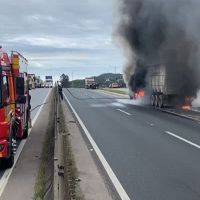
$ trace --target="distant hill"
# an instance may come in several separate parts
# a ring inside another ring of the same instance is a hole
[[[116,82],[123,79],[123,75],[121,74],[107,73],[105,73],[94,77],[96,82],[101,86],[106,86],[108,87],[111,83]],[[82,79],[78,80],[74,80],[73,83],[73,87],[78,88],[84,88],[85,86],[85,79]],[[72,81],[70,81],[70,85],[72,86]]]
[[[74,80],[72,84],[72,81],[70,81],[70,87],[79,88],[85,88],[85,80],[83,79],[76,79],[78,80]]]
[[[105,84],[107,82],[115,82],[120,79],[123,79],[123,75],[121,74],[107,73],[103,73],[105,74],[102,74],[98,76],[95,77],[96,82],[99,84]]]

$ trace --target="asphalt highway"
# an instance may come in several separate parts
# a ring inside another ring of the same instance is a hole
[[[31,90],[30,89],[31,101],[31,119],[33,119],[37,112],[40,108],[42,105],[43,101],[47,95],[50,89],[51,90],[50,88],[49,88],[39,88]],[[47,103],[49,102],[44,102]]]
[[[63,91],[88,130],[123,187],[130,198],[134,200],[200,200],[200,124],[194,121],[182,118],[176,116],[161,112],[147,106],[143,106],[126,99],[118,99],[119,97],[94,90],[78,89],[72,89]]]

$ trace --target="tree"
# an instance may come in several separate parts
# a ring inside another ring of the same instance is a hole
[[[71,86],[73,86],[75,88],[85,88],[85,80],[84,79],[81,79],[77,80],[73,80],[73,84],[71,80],[70,84],[71,82]]]
[[[66,88],[70,87],[69,78],[69,76],[65,74],[62,74],[60,77],[61,86],[64,88]]]

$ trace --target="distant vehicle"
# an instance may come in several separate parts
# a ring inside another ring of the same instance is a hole
[[[52,88],[53,86],[53,80],[52,76],[45,76],[45,80],[44,85],[45,88]]]
[[[17,52],[12,52],[10,58],[7,53],[5,53],[0,47],[0,82],[1,80],[0,89],[0,157],[1,161],[0,164],[2,164],[7,168],[11,168],[14,163],[14,156],[16,152],[17,144],[17,139],[23,139],[28,137],[28,130],[30,115],[30,98],[28,84],[28,78],[27,69],[28,63],[26,59],[22,55]]]
[[[99,86],[96,82],[94,78],[85,78],[85,88],[88,89],[97,89]]]
[[[110,83],[110,88],[119,88],[119,84],[117,83],[112,83],[111,85]]]
[[[41,88],[42,86],[42,81],[40,77],[41,76],[36,76],[35,79],[35,87],[37,88]]]
[[[117,82],[120,88],[126,88],[126,82],[125,84],[124,79],[118,79]]]
[[[153,65],[155,66],[150,66],[148,72],[144,71],[144,72],[139,74],[135,74],[132,78],[131,82],[129,84],[129,93],[130,99],[133,99],[142,98],[146,95],[148,97],[150,101],[149,103],[153,106],[157,107],[162,108],[166,106],[179,106],[184,108],[190,108],[193,97],[191,96],[185,96],[185,94],[181,93],[179,88],[177,86],[177,80],[175,75],[175,79],[170,78],[168,74],[167,75],[166,66],[164,65]],[[145,83],[141,81],[141,80],[145,80]]]
[[[35,81],[35,74],[28,74],[29,85],[29,89],[35,89],[36,88]]]

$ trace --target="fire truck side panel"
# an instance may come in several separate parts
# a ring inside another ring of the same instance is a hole
[[[26,103],[24,104],[16,104],[16,113],[20,123],[19,125],[19,129],[17,132],[17,138],[25,138],[27,137],[28,121],[30,120],[28,120],[30,109],[30,104],[29,99],[30,101],[29,94],[28,78],[27,67],[27,60],[25,59],[20,55],[15,55],[14,53],[12,63],[13,61],[13,70],[15,75],[24,79],[24,92],[26,99]],[[15,94],[16,92],[16,82],[15,83]],[[16,93],[16,101],[18,97]],[[16,81],[16,79],[14,80]]]
[[[5,165],[5,167],[9,168],[13,166],[14,160],[14,155],[16,151],[16,138],[24,138],[24,134],[25,130],[28,130],[27,121],[28,123],[27,112],[28,110],[30,112],[29,92],[27,84],[27,71],[22,71],[20,64],[24,62],[27,64],[27,60],[17,52],[12,52],[11,57],[11,61],[7,54],[3,52],[0,47],[0,83],[1,91],[0,89],[1,94],[0,99],[0,139],[0,157]],[[22,85],[23,81],[25,85],[25,91],[20,92],[20,87],[22,90]],[[24,101],[26,97],[26,102]],[[19,91],[19,94],[16,93]]]

